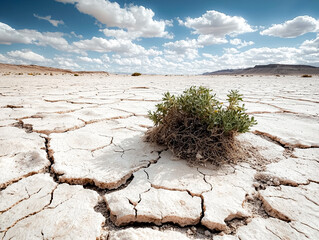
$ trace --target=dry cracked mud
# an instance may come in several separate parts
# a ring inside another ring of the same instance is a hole
[[[243,78],[232,76],[142,76],[138,78],[116,75],[104,76],[96,74],[76,77],[69,75],[41,76],[1,76],[0,84],[0,239],[200,239],[232,239],[236,240],[253,239],[318,239],[319,233],[319,94],[319,77],[305,79],[293,76],[282,78],[268,76]],[[143,136],[152,123],[147,117],[147,111],[152,109],[166,91],[178,93],[193,85],[203,85],[213,89],[222,102],[228,90],[237,88],[245,96],[247,112],[256,117],[258,124],[250,132],[238,136],[244,147],[248,147],[251,153],[245,161],[218,167],[208,164],[204,166],[190,166],[185,161],[174,158],[171,152],[163,147],[144,142]]]

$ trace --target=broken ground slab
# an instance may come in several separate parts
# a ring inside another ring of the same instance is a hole
[[[50,148],[54,162],[52,167],[53,171],[59,175],[59,180],[73,184],[93,184],[101,188],[113,189],[118,187],[126,182],[131,177],[132,173],[143,167],[147,166],[158,159],[158,152],[163,148],[144,142],[143,138],[145,129],[139,126],[136,128],[134,124],[136,117],[131,118],[105,121],[91,124],[79,129],[61,134],[50,134]],[[142,133],[140,129],[144,130]]]
[[[155,103],[153,102],[143,101],[139,101],[138,104],[132,104],[132,101],[121,101],[121,102],[109,105],[111,108],[116,109],[127,112],[133,114],[137,116],[147,116],[148,112],[148,111],[156,109],[155,108]]]
[[[9,184],[22,178],[40,172],[44,172],[46,168],[50,165],[50,161],[47,159],[47,155],[45,149],[45,140],[36,133],[27,133],[22,129],[15,127],[0,127],[0,188],[4,188]]]
[[[276,163],[272,163],[266,166],[265,170],[255,175],[255,178],[260,181],[269,185],[277,185],[281,184],[284,185],[297,186],[303,184],[308,184],[311,182],[319,182],[319,177],[318,173],[319,169],[319,148],[314,148],[302,149],[296,148],[291,152],[291,156],[281,161]]]
[[[319,174],[318,176],[319,168],[319,162],[306,159],[298,158],[288,158],[276,163],[272,163],[266,166],[266,170],[257,174],[255,178],[260,181],[272,185],[278,185],[280,184],[293,186],[297,186],[300,184],[308,184],[310,181],[319,182]]]
[[[258,101],[255,102],[251,101],[245,101],[244,105],[245,105],[246,112],[250,114],[268,113],[272,113],[281,112],[281,109],[279,108],[268,104],[262,103]]]
[[[21,121],[25,124],[29,124],[32,125],[34,131],[41,133],[47,134],[54,133],[60,133],[72,130],[83,127],[86,124],[78,118],[72,114],[40,114],[33,116],[30,118],[24,119]]]
[[[250,216],[250,213],[242,206],[246,199],[246,195],[254,191],[253,184],[255,171],[247,165],[234,167],[230,166],[226,166],[219,168],[212,166],[198,168],[189,166],[186,161],[174,159],[173,155],[168,151],[163,151],[157,163],[135,173],[132,182],[124,189],[114,192],[105,195],[105,199],[111,214],[111,219],[115,224],[120,226],[129,224],[135,222],[151,222],[157,224],[161,224],[167,222],[172,222],[181,226],[197,224],[202,217],[201,223],[212,230],[225,230],[227,226],[225,221],[237,218]]]
[[[172,230],[162,231],[155,230],[148,228],[129,228],[124,230],[114,231],[110,232],[108,238],[110,240],[121,240],[125,239],[130,240],[139,240],[143,239],[162,240],[166,240],[170,239],[179,240],[186,240],[195,239],[193,238],[189,238],[185,235],[179,232],[173,231]]]
[[[289,222],[290,226],[305,236],[310,239],[316,239],[319,233],[318,223],[319,219],[319,198],[318,194],[319,188],[319,184],[311,182],[307,185],[300,185],[297,187],[286,186],[274,187],[270,186],[265,189],[267,190],[261,190],[259,193],[259,198],[262,200],[264,207],[268,214],[279,219]]]
[[[160,154],[161,158],[156,165],[152,165],[148,168],[144,170],[147,173],[149,181],[154,188],[172,190],[183,191],[187,191],[193,196],[200,196],[204,192],[211,190],[212,186],[205,181],[205,177],[202,173],[198,171],[197,167],[192,167],[187,164],[186,161],[174,158],[174,155],[169,151],[165,151]]]
[[[110,108],[110,107],[106,105],[102,105],[102,106],[93,107],[89,108],[85,108],[74,112],[73,114],[79,118],[87,123],[90,123],[103,120],[121,118],[125,118],[134,115],[127,112],[122,111]]]
[[[246,196],[254,192],[253,184],[256,171],[250,168],[248,164],[243,164],[234,167],[233,173],[223,174],[218,173],[218,171],[208,173],[207,169],[205,170],[206,174],[206,181],[211,184],[212,190],[202,194],[203,198],[204,216],[201,221],[202,224],[210,229],[214,230],[223,231],[227,229],[227,225],[226,222],[235,218],[241,218],[248,217],[252,214],[249,210],[244,208],[244,203],[246,200]]]
[[[319,132],[319,122],[318,118],[310,116],[302,115],[291,114],[285,113],[287,114],[259,114],[255,116],[258,124],[252,128],[254,131],[256,133],[267,136],[285,146],[290,147],[300,147],[302,148],[319,147],[319,135],[313,133]]]
[[[308,115],[317,116],[319,115],[319,102],[315,103],[316,99],[317,98],[312,98],[312,100],[310,100],[298,99],[298,97],[295,97],[295,99],[287,98],[283,96],[277,96],[276,99],[268,100],[262,100],[262,102],[268,103],[277,107],[285,111]]]
[[[252,240],[261,239],[274,240],[283,239],[281,240],[288,239],[296,239],[301,240],[308,239],[305,235],[299,232],[290,226],[290,224],[275,218],[262,218],[259,217],[252,219],[252,221],[245,226],[239,227],[235,236],[231,236],[233,240]],[[223,237],[214,237],[213,240],[227,240],[228,234]]]
[[[201,206],[201,201],[200,197],[192,196],[186,191],[175,191],[163,189],[152,188],[150,183],[148,181],[146,172],[140,170],[134,174],[134,178],[130,184],[124,189],[105,195],[105,199],[110,212],[112,221],[118,226],[126,225],[135,222],[160,224],[168,222],[176,223],[181,226],[194,225],[200,221],[202,211]]]
[[[13,120],[29,117],[30,117],[35,114],[36,114],[37,111],[34,109],[16,108],[0,108],[0,119]]]
[[[91,190],[87,190],[80,186],[72,186],[65,184],[56,184],[48,174],[36,174],[11,185],[0,193],[2,201],[0,207],[0,231],[3,240],[13,238],[22,239],[97,239],[101,234],[101,226],[104,222],[104,218],[101,214],[94,211],[94,207],[98,202],[98,194]]]

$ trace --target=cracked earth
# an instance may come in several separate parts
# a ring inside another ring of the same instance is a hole
[[[143,76],[137,77],[112,75],[108,76],[95,74],[76,77],[72,75],[38,76],[1,76],[0,84],[0,239],[212,239],[216,240],[273,239],[319,239],[319,78],[256,76],[252,77],[220,76]],[[249,147],[251,153],[245,161],[218,167],[208,164],[204,166],[190,166],[185,161],[174,158],[171,152],[163,147],[144,142],[142,137],[152,123],[147,117],[147,110],[153,110],[165,91],[178,94],[192,85],[201,85],[212,88],[222,102],[229,89],[238,89],[243,94],[247,111],[257,119],[258,123],[250,132],[238,136],[244,147]]]

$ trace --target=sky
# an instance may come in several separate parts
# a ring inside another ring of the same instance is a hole
[[[251,67],[258,65],[277,63],[286,64],[302,64],[319,66],[319,0],[126,0],[0,0],[0,62],[15,64],[31,64],[77,70],[107,71],[113,73],[126,73],[139,72],[147,74],[199,74],[224,69],[233,69]]]

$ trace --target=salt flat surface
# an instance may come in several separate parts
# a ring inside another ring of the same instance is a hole
[[[30,76],[22,75],[0,76],[0,239],[186,239],[317,239],[319,234],[319,177],[319,77],[303,78],[296,76],[277,77],[273,76],[163,76],[89,75],[77,76],[60,74],[52,76]],[[163,147],[144,142],[143,136],[152,123],[147,117],[147,112],[153,109],[167,91],[178,94],[193,85],[210,87],[220,100],[225,102],[227,92],[231,89],[237,89],[244,95],[247,111],[256,118],[259,124],[253,127],[252,132],[237,137],[246,146],[252,146],[252,153],[245,162],[217,167],[209,164],[205,166],[189,166],[185,161],[174,158],[171,152]]]

